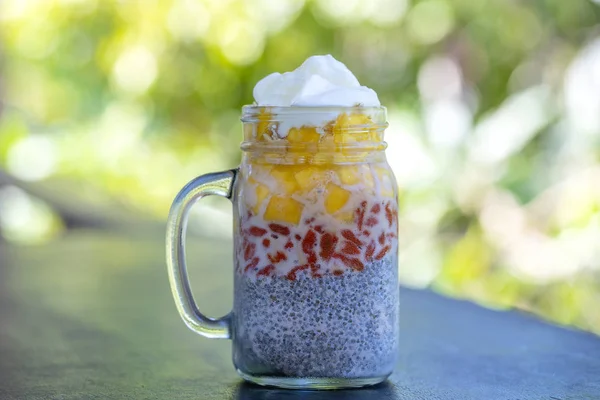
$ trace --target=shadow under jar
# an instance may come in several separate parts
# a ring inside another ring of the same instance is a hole
[[[172,291],[180,315],[189,328],[206,337],[232,339],[234,367],[244,379],[262,385],[308,389],[332,389],[367,386],[382,382],[392,373],[397,358],[399,321],[398,252],[398,206],[396,181],[386,160],[383,134],[387,124],[385,107],[274,107],[244,106],[242,113],[244,138],[242,162],[239,169],[200,176],[184,187],[173,202],[167,226],[167,264]],[[208,318],[198,310],[190,289],[185,260],[185,237],[187,217],[194,202],[209,194],[230,198],[234,207],[234,303],[232,312],[221,319]]]
[[[381,382],[392,372],[396,359],[398,339],[397,190],[394,177],[385,157],[383,135],[385,126],[385,108],[269,108],[248,106],[243,109],[244,135],[243,158],[239,171],[235,205],[235,278],[233,324],[233,359],[238,372],[246,379],[257,383],[293,387],[328,385],[337,387],[360,386]],[[312,125],[314,120],[323,122]]]

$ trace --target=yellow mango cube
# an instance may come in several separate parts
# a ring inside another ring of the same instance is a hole
[[[302,169],[295,173],[295,178],[301,189],[305,191],[309,191],[316,187],[325,183],[328,179],[327,170],[317,167],[311,166]]]
[[[372,128],[371,130],[370,128],[369,140],[374,143],[379,143],[383,141],[383,136],[382,132],[378,131],[376,128]]]
[[[321,136],[317,131],[315,127],[303,127],[299,128],[291,128],[288,134],[287,138],[289,145],[287,150],[289,154],[295,157],[294,162],[302,162],[302,160],[310,161],[317,148]]]
[[[297,168],[293,168],[295,166],[279,165],[273,168],[270,173],[278,182],[279,187],[284,194],[291,194],[295,193],[299,190],[299,186],[296,181],[295,176],[294,177]]]
[[[270,112],[263,110],[258,114],[258,121],[257,125],[256,134],[257,140],[261,141],[265,141],[272,137],[272,121],[271,123],[272,116]]]
[[[335,151],[347,156],[355,156],[362,161],[368,154],[364,152],[355,151],[371,140],[371,129],[367,126],[372,123],[371,119],[366,115],[354,113],[350,114],[343,113],[338,118],[333,128],[333,140],[337,149]]]
[[[287,140],[291,143],[316,143],[320,141],[321,135],[317,132],[315,127],[308,127],[304,126],[300,128],[291,128],[288,133]]]
[[[332,214],[343,208],[348,201],[350,197],[350,192],[334,184],[329,183],[326,188],[325,208],[328,213]]]
[[[358,143],[369,141],[370,137],[370,133],[366,132],[356,131],[358,132],[341,133],[335,134],[334,138],[334,142],[339,145],[343,145],[347,147],[350,146],[358,146],[357,142]]]
[[[315,164],[325,164],[333,162],[333,154],[336,148],[336,145],[332,134],[328,134],[323,136],[317,147],[318,150],[316,154],[314,155],[313,160]]]
[[[370,126],[372,122],[371,118],[363,114],[355,113],[347,114],[349,113],[343,113],[339,115],[333,128],[333,132],[336,143],[349,143],[359,141],[364,141],[369,140],[370,134]]]
[[[267,205],[264,215],[264,219],[268,221],[274,221],[288,223],[296,225],[300,222],[303,208],[302,204],[288,196],[273,196]]]
[[[342,184],[347,185],[353,185],[358,184],[361,180],[361,176],[360,167],[356,166],[351,166],[339,166],[336,172]]]
[[[320,151],[314,155],[311,159],[310,163],[314,165],[321,165],[319,166],[330,164],[334,162],[334,160],[332,154],[322,152],[322,150],[318,150]]]
[[[324,150],[333,150],[335,147],[334,137],[333,134],[326,134],[326,135],[322,137],[318,145],[319,150],[323,149]]]
[[[338,132],[340,129],[357,126],[365,126],[365,130],[367,125],[371,125],[372,121],[370,117],[364,114],[354,112],[352,113],[344,113],[340,114],[336,120],[335,124],[333,128],[334,133]]]

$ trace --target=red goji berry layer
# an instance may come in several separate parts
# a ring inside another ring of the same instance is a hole
[[[279,223],[266,223],[252,224],[256,219],[251,214],[241,222],[242,242],[238,249],[238,260],[245,260],[238,263],[238,271],[261,278],[266,277],[284,276],[291,281],[297,279],[299,273],[306,274],[317,279],[327,273],[337,276],[343,276],[346,272],[360,273],[371,263],[397,251],[398,230],[397,219],[397,207],[394,201],[380,201],[362,201],[354,211],[354,221],[342,228],[331,229],[318,217],[305,218],[298,226]],[[265,238],[268,234],[272,239]]]

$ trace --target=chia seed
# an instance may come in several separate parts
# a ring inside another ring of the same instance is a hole
[[[338,276],[326,273],[320,278],[312,278],[307,270],[299,272],[295,281],[290,281],[282,276],[255,278],[236,273],[233,323],[234,347],[233,356],[236,367],[247,374],[256,376],[317,377],[362,378],[383,376],[391,373],[396,361],[398,345],[398,324],[399,292],[396,256],[388,256],[382,260],[367,264],[362,272],[351,272]]]

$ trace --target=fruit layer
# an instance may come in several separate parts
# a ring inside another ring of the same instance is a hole
[[[385,164],[363,165],[325,166],[326,167],[273,165],[269,167],[259,166],[248,166],[249,173],[240,193],[239,227],[241,240],[238,244],[238,267],[240,272],[254,276],[284,275],[293,281],[297,273],[307,270],[314,278],[326,273],[341,275],[349,270],[361,272],[370,261],[379,260],[397,249],[397,206],[393,176]]]
[[[291,128],[284,139],[272,132],[282,126],[272,124],[272,115],[263,114],[264,120],[250,125],[253,130],[246,133],[246,140],[277,142],[276,148],[250,152],[241,166],[239,201],[239,238],[236,244],[239,272],[254,277],[283,276],[293,281],[300,272],[316,277],[326,273],[340,276],[350,271],[361,272],[368,263],[397,251],[397,205],[395,179],[381,151],[381,129],[372,122],[369,116],[356,113],[342,113],[323,126]]]

